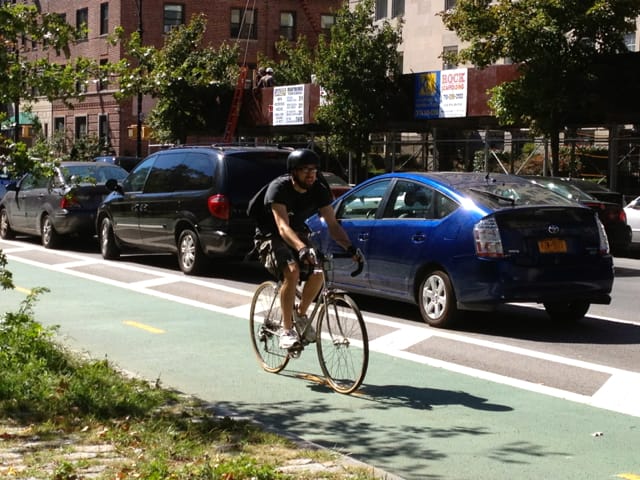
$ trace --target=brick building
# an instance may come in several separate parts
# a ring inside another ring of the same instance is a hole
[[[282,36],[293,41],[300,35],[304,35],[313,45],[317,40],[318,34],[330,28],[335,19],[334,13],[343,4],[343,0],[265,0],[249,2],[240,0],[29,0],[43,11],[64,15],[69,23],[75,26],[87,25],[87,38],[71,47],[71,55],[92,58],[104,63],[118,61],[123,55],[123,45],[111,46],[106,37],[121,25],[127,35],[141,28],[144,44],[162,47],[166,33],[176,26],[185,23],[196,13],[204,13],[208,20],[205,42],[217,47],[223,42],[240,44],[242,63],[255,70],[258,52],[275,59],[275,44]],[[72,109],[59,102],[52,103],[41,101],[32,106],[33,113],[37,115],[47,136],[51,136],[54,131],[64,130],[68,136],[76,138],[86,135],[95,135],[106,141],[117,155],[135,155],[139,149],[143,157],[148,151],[148,143],[146,139],[139,143],[138,138],[129,136],[129,126],[138,124],[138,103],[136,98],[118,102],[113,95],[117,82],[101,82],[97,78],[83,87],[86,91],[84,100],[75,102]],[[140,109],[142,119],[153,106],[152,98],[143,98]],[[49,61],[63,63],[66,57],[49,52]],[[43,54],[34,47],[29,51],[29,45],[25,45],[29,55],[35,57]]]

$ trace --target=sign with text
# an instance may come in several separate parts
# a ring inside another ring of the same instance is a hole
[[[468,80],[467,69],[453,69],[447,70],[420,73],[415,76],[415,94],[414,117],[418,119],[465,117],[467,112],[467,94]]]
[[[273,125],[300,125],[305,123],[305,102],[306,88],[304,84],[294,85],[274,87],[273,94]]]

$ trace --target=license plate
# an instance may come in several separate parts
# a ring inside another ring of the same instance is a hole
[[[538,243],[539,253],[567,253],[567,248],[566,241],[562,239],[556,238],[551,238],[547,239],[539,240]]]

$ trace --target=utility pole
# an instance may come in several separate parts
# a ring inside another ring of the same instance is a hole
[[[143,97],[142,92],[139,84],[138,88],[137,99],[137,116],[136,149],[136,156],[141,159],[142,155],[142,103]],[[142,45],[143,35],[143,25],[142,16],[143,12],[142,7],[142,0],[135,0],[136,2],[138,13],[138,30],[141,45]]]
[[[14,126],[13,139],[16,144],[20,141],[21,130],[20,119],[20,100],[18,97],[14,102]],[[19,68],[20,66],[20,53],[18,45],[17,40],[14,46],[15,52],[15,57],[16,67]],[[22,82],[22,72],[20,72],[20,82]]]

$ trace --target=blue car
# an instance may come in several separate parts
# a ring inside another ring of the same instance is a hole
[[[585,316],[591,304],[610,304],[614,276],[613,263],[604,227],[594,212],[530,181],[515,176],[499,174],[444,172],[423,172],[419,173],[391,173],[375,177],[358,185],[334,202],[337,217],[354,244],[362,250],[367,261],[362,275],[352,277],[350,260],[334,259],[334,280],[337,286],[351,292],[418,304],[423,320],[435,327],[449,327],[462,310],[490,310],[501,304],[513,302],[533,302],[543,304],[549,316],[558,321],[576,321]],[[315,243],[324,251],[340,251],[330,238],[326,223],[317,215],[307,221]]]

